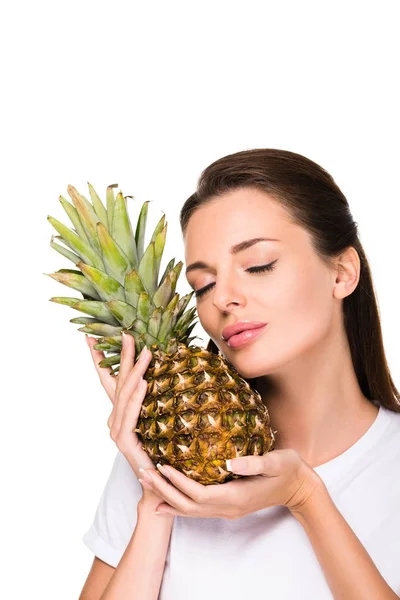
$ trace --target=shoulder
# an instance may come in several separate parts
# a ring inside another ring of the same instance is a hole
[[[371,429],[371,437],[373,442],[371,450],[373,455],[382,459],[384,458],[390,461],[397,458],[400,461],[400,412],[396,412],[381,405],[380,404],[378,417],[375,423]]]
[[[400,405],[399,408],[399,412],[389,409],[381,405],[380,410],[382,420],[386,423],[387,427],[389,433],[395,437],[398,437],[400,434]]]
[[[372,443],[368,453],[368,462],[374,466],[375,474],[375,478],[384,480],[386,477],[388,486],[392,489],[396,489],[398,494],[400,494],[400,478],[397,477],[400,463],[400,412],[396,412],[380,405],[379,422],[376,426],[376,435],[372,437]]]

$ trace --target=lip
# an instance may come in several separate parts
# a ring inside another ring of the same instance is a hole
[[[240,321],[236,323],[223,329],[222,334],[223,339],[227,342],[232,336],[247,330],[257,329],[268,324],[264,322],[244,321]]]
[[[248,344],[260,335],[265,329],[266,325],[265,325],[252,330],[245,330],[235,335],[230,337],[227,343],[228,346],[235,349],[243,346]]]

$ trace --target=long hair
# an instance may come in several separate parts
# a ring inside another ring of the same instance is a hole
[[[392,379],[385,353],[378,305],[369,264],[358,235],[357,224],[353,219],[347,200],[329,173],[316,163],[299,154],[288,151],[267,148],[241,151],[218,159],[203,170],[199,178],[196,191],[185,202],[180,213],[181,232],[185,236],[189,219],[199,207],[233,189],[251,187],[265,191],[284,208],[292,221],[309,232],[314,250],[326,265],[332,266],[334,258],[351,246],[357,251],[360,259],[360,278],[357,286],[351,294],[343,299],[344,324],[351,352],[352,361],[361,391],[374,404],[383,406],[395,412],[400,412],[400,395]],[[211,338],[206,349],[218,355],[219,350]],[[259,377],[247,380],[256,390],[260,391]]]

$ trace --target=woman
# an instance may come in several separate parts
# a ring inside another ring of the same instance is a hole
[[[114,406],[107,425],[119,450],[92,524],[83,540],[96,556],[80,598],[186,600],[255,597],[279,600],[331,598],[389,600],[400,595],[398,560],[400,553],[400,396],[388,370],[371,273],[346,199],[327,171],[301,155],[282,150],[256,149],[231,154],[216,161],[202,172],[196,192],[184,203],[181,214],[188,282],[196,292],[199,320],[210,338],[209,350],[222,353],[261,394],[277,434],[274,452],[232,463],[231,469],[245,477],[221,486],[201,486],[170,467],[166,473],[173,486],[159,474],[132,433],[147,386],[142,378],[152,357],[148,351],[135,366],[132,338],[125,341],[118,381],[96,364],[105,356],[88,340],[96,369]],[[268,323],[257,336],[238,347],[231,346],[221,331],[240,320]]]

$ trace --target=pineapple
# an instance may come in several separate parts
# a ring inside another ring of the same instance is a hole
[[[148,346],[153,355],[145,376],[148,385],[136,429],[145,450],[154,463],[169,464],[194,480],[205,485],[221,483],[242,477],[226,470],[225,460],[247,455],[261,455],[273,449],[275,440],[270,424],[268,411],[260,396],[225,358],[191,343],[196,337],[189,337],[196,323],[196,307],[186,310],[194,292],[180,298],[175,289],[183,264],[171,259],[159,281],[160,265],[165,243],[167,227],[164,214],[160,219],[146,248],[144,242],[149,200],[142,204],[134,235],[128,213],[126,199],[121,192],[114,196],[115,183],[107,187],[106,208],[92,186],[88,183],[92,204],[71,185],[67,188],[72,204],[63,197],[59,199],[74,227],[70,229],[49,215],[49,221],[60,235],[51,237],[50,246],[73,262],[77,269],[63,269],[47,275],[81,293],[83,297],[51,297],[51,301],[69,306],[90,316],[72,318],[69,322],[84,325],[78,330],[98,337],[98,343],[93,347],[111,354],[99,363],[103,367],[111,367],[114,373],[118,373],[122,343],[122,331],[134,337],[137,357],[144,345]],[[55,238],[65,245],[55,243]]]

